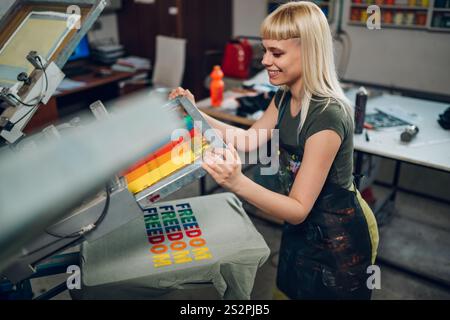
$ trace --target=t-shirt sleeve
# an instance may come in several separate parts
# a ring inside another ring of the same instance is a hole
[[[343,142],[348,130],[348,116],[342,106],[336,103],[330,103],[326,108],[320,107],[317,111],[317,113],[313,120],[306,129],[306,139],[318,132],[325,130],[331,130],[336,132]]]

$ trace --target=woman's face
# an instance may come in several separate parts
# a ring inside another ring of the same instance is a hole
[[[278,86],[283,85],[292,86],[301,79],[302,70],[301,69],[301,64],[300,39],[275,40],[265,39],[262,42],[265,52],[262,62],[269,74],[270,84]]]

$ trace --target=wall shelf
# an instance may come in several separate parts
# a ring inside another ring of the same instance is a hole
[[[427,26],[405,25],[387,24],[382,24],[381,27],[383,28],[402,29],[406,29],[423,30],[427,30],[428,28]],[[366,23],[360,22],[349,22],[348,25],[355,26],[366,26]]]
[[[382,9],[388,9],[407,10],[423,10],[427,11],[429,9],[428,7],[414,6],[394,5],[380,5],[378,6]],[[366,8],[371,5],[367,4],[351,3],[353,4],[351,6],[355,8]]]
[[[450,1],[446,2],[448,7],[435,7],[435,0],[428,0],[428,7],[420,6],[406,6],[403,1],[401,4],[379,5],[381,12],[381,28],[406,29],[422,30],[431,32],[435,31],[440,32],[450,32]],[[376,3],[355,3],[352,1],[350,8],[350,12],[348,25],[359,26],[366,26],[365,22],[368,15],[366,11],[367,7]]]

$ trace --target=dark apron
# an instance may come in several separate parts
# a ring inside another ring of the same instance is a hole
[[[277,287],[291,299],[370,299],[371,292],[366,283],[368,278],[367,269],[371,262],[372,246],[368,226],[362,209],[357,199],[356,188],[354,192],[350,191],[330,182],[326,182],[310,213],[304,222],[298,225],[284,224],[279,257],[277,277]],[[280,168],[291,168],[299,165],[300,161],[295,166],[295,160],[299,160],[297,155],[280,141]],[[284,192],[288,193],[295,178],[295,173],[280,170],[281,184]]]

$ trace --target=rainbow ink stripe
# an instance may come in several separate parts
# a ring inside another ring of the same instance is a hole
[[[189,129],[190,139],[188,142],[182,136],[176,141],[172,141],[162,147],[137,163],[123,173],[127,181],[129,191],[135,194],[153,185],[157,182],[198,159],[207,146],[207,142],[192,125],[192,120],[186,120],[188,117],[184,118]]]

